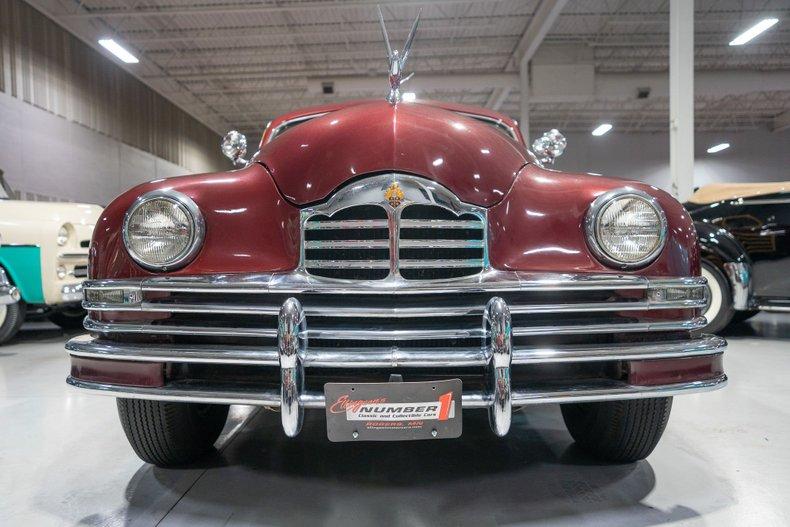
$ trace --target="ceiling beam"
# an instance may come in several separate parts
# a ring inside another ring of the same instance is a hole
[[[486,102],[485,106],[496,111],[500,109],[502,105],[507,99],[511,92],[511,86],[502,86],[500,87],[495,87]]]
[[[156,7],[94,9],[90,11],[64,15],[69,18],[103,18],[161,16],[183,15],[269,13],[292,12],[350,8],[373,7],[382,4],[381,0],[338,0],[336,1],[308,1],[284,5],[280,4],[264,4],[252,3],[244,5],[220,4],[209,6],[196,6],[188,7],[182,6],[170,7],[162,6]],[[425,0],[395,0],[386,3],[387,7],[395,5],[402,6],[425,6]],[[431,4],[470,4],[479,0],[432,0]]]
[[[567,0],[542,0],[534,12],[509,60],[506,71],[516,71],[520,64],[531,59],[567,2]]]
[[[774,117],[770,126],[771,132],[778,132],[785,131],[790,129],[790,110],[787,110]]]

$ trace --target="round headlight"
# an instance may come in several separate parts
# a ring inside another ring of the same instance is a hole
[[[608,192],[600,196],[593,202],[588,211],[585,223],[587,240],[592,251],[600,261],[610,266],[623,269],[635,268],[645,266],[656,258],[662,249],[666,238],[667,224],[665,214],[655,198],[641,191],[625,188]]]
[[[58,231],[56,241],[59,246],[64,246],[68,242],[69,236],[69,231],[66,225],[62,225]]]
[[[189,197],[174,191],[153,191],[138,198],[126,213],[123,231],[124,244],[131,257],[140,265],[151,270],[164,271],[184,266],[194,258],[202,245],[205,229],[203,218],[198,207]]]

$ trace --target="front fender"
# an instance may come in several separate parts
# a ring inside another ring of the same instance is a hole
[[[744,263],[751,267],[751,261],[744,248],[733,235],[726,230],[711,223],[700,221],[695,221],[694,226],[697,232],[702,258],[707,260],[721,269],[724,269],[724,263]]]
[[[171,189],[189,196],[199,207],[206,223],[205,241],[196,258],[183,268],[166,273],[168,275],[196,275],[216,273],[248,273],[290,271],[298,265],[299,249],[299,210],[281,196],[267,170],[259,164],[253,164],[241,170],[178,177],[155,181],[135,187],[115,199],[104,211],[95,228],[90,250],[89,276],[93,279],[115,279],[162,275],[142,268],[130,258],[122,239],[122,228],[125,213],[137,197],[148,192],[161,189]]]

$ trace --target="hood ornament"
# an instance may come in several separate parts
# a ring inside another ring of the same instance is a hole
[[[380,6],[378,6],[378,12],[380,25],[387,49],[388,55],[390,91],[386,99],[393,105],[401,101],[401,96],[400,87],[414,75],[413,72],[404,77],[403,70],[415,37],[417,28],[420,20],[421,10],[418,14],[412,26],[402,51],[392,49],[389,39],[382,12]]]

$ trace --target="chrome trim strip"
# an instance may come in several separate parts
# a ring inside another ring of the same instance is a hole
[[[130,361],[177,362],[225,364],[249,364],[271,366],[280,366],[276,347],[248,346],[194,345],[160,344],[116,342],[93,338],[86,334],[70,339],[66,344],[66,350],[73,356],[102,359],[113,359]]]
[[[65,260],[87,260],[89,256],[87,251],[83,253],[62,253],[58,254],[58,259]]]
[[[321,260],[307,259],[303,261],[306,268],[321,269],[390,269],[390,259],[372,260]]]
[[[102,333],[130,333],[163,334],[206,336],[267,337],[273,338],[277,336],[277,331],[273,329],[255,328],[221,327],[156,325],[150,324],[132,324],[97,322],[86,316],[84,323],[85,329],[91,332]]]
[[[707,320],[703,317],[696,317],[689,320],[661,322],[638,323],[606,324],[586,324],[558,326],[515,327],[513,331],[513,336],[524,336],[550,334],[593,334],[631,332],[667,331],[676,330],[694,330],[704,328],[707,324]]]
[[[613,382],[609,387],[591,386],[581,386],[571,389],[551,391],[513,389],[511,394],[513,406],[575,402],[588,402],[674,396],[716,390],[724,387],[727,383],[726,375],[710,380],[651,386],[635,386]],[[236,404],[278,407],[280,403],[279,392],[269,389],[231,391],[191,385],[172,385],[161,388],[149,388],[115,385],[80,380],[69,376],[66,381],[70,386],[81,389],[91,390],[96,393],[115,397],[180,402],[192,402],[222,404]],[[462,408],[487,408],[492,405],[492,400],[483,393],[470,391],[462,395]],[[323,409],[326,403],[322,393],[308,392],[301,395],[300,402],[304,409]]]
[[[757,309],[768,312],[790,312],[790,306],[783,306],[767,304],[762,304],[757,307]]]
[[[539,274],[511,271],[489,270],[480,274],[453,279],[430,281],[409,281],[393,275],[384,280],[356,281],[318,277],[299,271],[280,274],[267,274],[183,276],[164,276],[135,281],[127,280],[91,280],[84,282],[84,289],[135,289],[143,291],[213,293],[223,294],[244,293],[308,293],[343,294],[435,294],[463,292],[533,291],[643,290],[653,288],[683,288],[704,286],[706,282],[703,277],[685,277],[669,279],[651,279],[634,275],[601,275]]]
[[[399,268],[403,269],[422,268],[428,269],[451,268],[474,268],[483,267],[485,264],[482,259],[405,259],[401,258],[399,262]],[[430,240],[425,241],[429,244]]]
[[[431,340],[461,338],[483,338],[487,335],[482,328],[472,329],[457,328],[439,329],[427,329],[423,330],[415,329],[382,330],[376,329],[352,329],[330,328],[328,329],[307,329],[305,336],[311,339],[356,340],[388,341],[393,340]]]
[[[401,228],[431,228],[460,229],[484,229],[485,225],[482,221],[468,220],[429,220],[407,219],[401,219],[400,224]]]
[[[339,306],[308,306],[303,308],[308,316],[355,317],[417,318],[425,316],[447,317],[468,315],[483,312],[484,305],[468,305],[437,307],[395,307],[391,308],[379,307],[349,307]],[[152,312],[196,313],[244,314],[277,315],[279,310],[275,305],[246,305],[206,303],[202,304],[190,304],[155,302],[143,302],[139,304],[112,304],[83,301],[82,307],[89,311],[129,311]],[[510,313],[516,314],[636,311],[651,311],[656,310],[701,308],[705,307],[705,299],[700,300],[672,301],[662,303],[638,301],[628,302],[552,304],[526,304],[510,306]]]
[[[483,240],[461,239],[457,240],[449,239],[400,239],[399,246],[401,248],[414,248],[418,249],[435,248],[484,248]]]
[[[345,220],[331,221],[311,222],[305,223],[304,228],[306,230],[324,230],[347,229],[385,229],[389,226],[387,220],[381,219],[377,219],[375,220]]]
[[[666,241],[668,224],[666,216],[656,198],[642,191],[627,187],[622,187],[607,192],[598,196],[590,205],[584,220],[585,237],[589,248],[596,258],[606,265],[615,269],[637,269],[645,266],[657,258],[662,251]],[[600,214],[612,201],[626,197],[635,197],[647,202],[656,212],[659,218],[660,224],[659,240],[656,246],[648,255],[636,262],[622,262],[609,255],[598,241],[598,220]]]
[[[70,339],[65,346],[71,355],[90,358],[138,361],[211,363],[222,364],[253,364],[267,366],[279,366],[277,348],[261,346],[183,345],[116,342],[94,338],[86,334]],[[393,346],[362,348],[320,349],[307,346],[301,357],[304,367],[336,368],[423,367],[439,368],[485,366],[491,358],[491,351],[481,347],[446,347],[419,349],[401,348]],[[603,345],[588,344],[551,347],[514,347],[512,351],[512,364],[523,364],[658,359],[668,359],[720,354],[726,350],[727,344],[724,338],[712,335],[704,335],[698,339],[677,341]]]
[[[316,118],[320,117],[331,112],[323,112],[321,113],[313,114],[302,116],[288,120],[284,121],[277,126],[272,132],[269,137],[267,143],[273,140],[281,133],[283,129],[289,126]]]
[[[386,239],[371,239],[369,240],[330,240],[308,241],[305,242],[305,248],[308,249],[364,249],[385,249],[389,247],[389,241]]]
[[[506,132],[513,140],[518,141],[518,138],[513,128],[506,124],[502,119],[498,119],[482,115],[474,114],[466,112],[457,111],[456,113],[463,116],[468,117],[475,120],[481,121],[488,122],[503,128]]]

